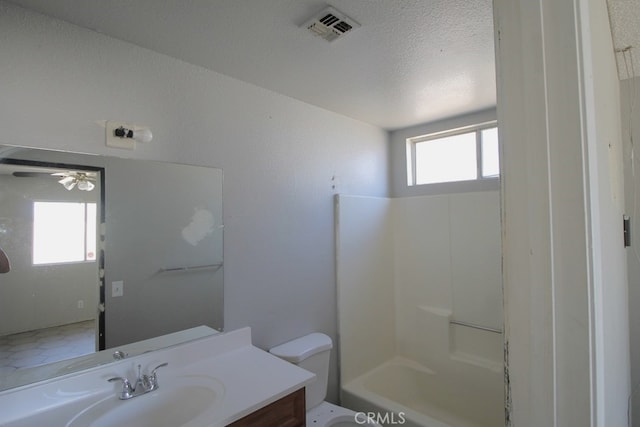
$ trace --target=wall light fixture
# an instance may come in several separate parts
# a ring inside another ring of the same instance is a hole
[[[135,125],[130,123],[113,121],[105,121],[104,124],[105,129],[106,145],[111,147],[135,150],[135,142],[146,143],[151,141],[153,137],[152,133],[149,127]]]

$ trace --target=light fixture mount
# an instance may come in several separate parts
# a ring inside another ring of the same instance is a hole
[[[149,127],[133,125],[128,123],[111,121],[107,121],[105,127],[106,146],[135,150],[135,143],[138,142],[146,143],[152,141],[153,136]]]
[[[125,127],[121,126],[114,130],[114,135],[121,138],[133,138],[133,130],[124,128]]]

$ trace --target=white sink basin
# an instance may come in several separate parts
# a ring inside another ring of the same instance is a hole
[[[158,390],[127,400],[119,400],[115,393],[92,404],[75,415],[65,426],[70,427],[106,427],[118,425],[134,425],[138,427],[177,426],[195,426],[204,425],[203,421],[210,417],[224,396],[225,388],[221,382],[210,376],[182,376],[172,379],[165,379]]]

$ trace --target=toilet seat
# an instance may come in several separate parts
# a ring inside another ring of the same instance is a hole
[[[371,426],[377,426],[377,424],[372,424],[368,422],[363,424],[355,422],[354,414],[352,415],[342,415],[330,420],[329,423],[324,427],[343,427],[364,426],[366,427]]]
[[[306,423],[307,427],[348,427],[353,426],[376,427],[380,427],[378,423],[363,422],[362,418],[359,422],[356,422],[356,412],[349,409],[338,406],[325,401],[306,412]]]

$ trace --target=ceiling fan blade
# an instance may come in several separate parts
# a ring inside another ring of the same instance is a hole
[[[11,176],[18,177],[51,177],[52,175],[51,173],[41,172],[20,171],[14,171]]]

